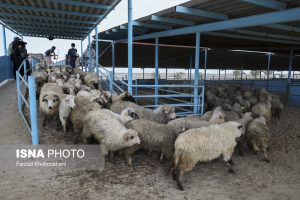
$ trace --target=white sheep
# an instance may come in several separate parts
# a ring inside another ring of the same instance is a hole
[[[88,143],[88,139],[92,138],[96,139],[103,147],[103,152],[106,156],[109,152],[113,152],[123,148],[132,146],[136,144],[140,144],[140,139],[138,136],[137,132],[131,129],[127,129],[121,121],[112,114],[110,114],[103,109],[95,110],[88,112],[86,116],[82,133],[82,138],[84,143]]]
[[[64,96],[62,88],[57,85],[58,84],[52,83],[45,83],[42,88],[40,94],[39,100],[40,112],[42,121],[42,125],[44,126],[46,125],[46,121],[48,117],[54,117],[57,121],[57,129],[59,126],[59,104],[63,96]]]
[[[86,73],[86,75],[85,75],[83,80],[84,84],[91,88],[92,89],[100,89],[99,86],[99,79],[96,73]]]
[[[75,96],[71,95],[68,95],[62,99],[59,106],[59,116],[61,123],[63,127],[63,131],[66,132],[67,119],[68,119],[72,109],[75,109],[76,105],[75,104]]]
[[[122,111],[123,110],[127,108],[132,108],[138,115],[140,119],[146,119],[159,123],[165,124],[169,122],[170,120],[175,119],[176,115],[175,112],[175,108],[171,106],[165,105],[159,106],[157,109],[153,110],[141,107],[134,103],[126,101],[118,101],[120,102],[113,103],[110,109],[111,110],[116,113],[121,113]]]
[[[171,171],[173,175],[177,182],[177,185],[180,190],[184,190],[182,183],[182,176],[184,172],[191,171],[194,167],[199,161],[203,162],[207,162],[217,158],[222,155],[224,160],[229,168],[229,172],[234,173],[233,169],[231,165],[231,157],[235,147],[237,145],[236,138],[240,137],[242,133],[242,126],[240,123],[231,121],[233,122],[227,122],[223,124],[215,124],[208,127],[204,127],[195,129],[191,129],[179,135],[175,142],[174,146],[175,150],[173,157],[172,164],[168,171],[168,175]]]

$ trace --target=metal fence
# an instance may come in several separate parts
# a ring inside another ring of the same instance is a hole
[[[36,94],[35,77],[26,75],[30,69],[30,66],[27,66],[27,64],[28,58],[22,62],[22,63],[16,73],[17,88],[18,100],[18,110],[21,115],[24,122],[28,130],[31,135],[32,143],[33,145],[39,144],[38,124],[37,115]],[[29,113],[29,119],[27,119],[24,113],[24,106],[28,107]],[[34,70],[35,66],[34,62],[32,61],[32,64],[31,69]],[[24,74],[22,77],[21,73],[21,70],[23,70]],[[27,101],[27,96],[29,97]],[[34,57],[32,60],[35,60]]]

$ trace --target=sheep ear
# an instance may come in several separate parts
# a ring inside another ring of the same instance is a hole
[[[240,125],[239,124],[238,129],[240,129],[244,126]]]
[[[47,99],[44,99],[49,95],[45,94],[43,97],[42,101],[47,101]]]
[[[55,99],[60,101],[60,99],[58,95],[54,95],[54,97]]]

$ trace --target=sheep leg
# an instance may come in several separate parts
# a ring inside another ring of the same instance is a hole
[[[169,176],[170,174],[171,173],[172,173],[173,179],[176,180],[176,176],[174,179],[174,170],[175,172],[174,167],[175,169],[174,158],[173,160],[172,158],[171,163],[167,171],[166,170],[166,175]]]
[[[66,119],[64,117],[60,117],[60,120],[63,127],[63,131],[66,132]]]
[[[131,170],[133,170],[132,159],[130,155],[125,153],[125,155],[126,161],[129,166]]]
[[[46,124],[47,116],[43,113],[41,113],[42,126],[45,126]]]
[[[252,147],[254,151],[254,154],[257,154],[259,151],[259,149],[256,143],[254,142],[252,142]]]
[[[270,162],[270,159],[268,158],[267,151],[267,147],[264,147],[263,149],[264,157],[266,162]]]
[[[164,155],[165,154],[161,153],[160,160],[161,163],[163,163],[164,159]]]
[[[234,163],[231,159],[228,161],[230,164],[230,165],[234,165]]]
[[[177,169],[177,175],[176,179],[177,183],[177,186],[179,190],[184,191],[184,187],[182,185],[182,179],[183,171],[179,169]]]
[[[226,162],[226,164],[228,168],[228,172],[231,173],[235,173],[235,172],[230,163],[230,160]]]
[[[56,130],[59,131],[60,129],[60,121],[58,116],[56,116]]]

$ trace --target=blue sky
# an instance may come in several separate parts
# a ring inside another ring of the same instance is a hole
[[[59,60],[64,58],[64,54],[69,50],[71,42],[75,43],[75,44],[80,54],[80,41],[69,40],[55,39],[51,41],[45,38],[31,37],[23,37],[23,40],[28,43],[27,45],[27,49],[29,53],[43,53],[52,46],[56,46],[56,52],[59,56]],[[133,0],[133,18],[136,19],[153,13],[188,1],[190,0],[150,0],[152,1],[146,0]],[[98,30],[106,30],[110,28],[127,22],[127,0],[122,0],[121,2],[99,26]],[[6,29],[6,38],[7,47],[16,35],[10,31]],[[3,43],[2,32],[1,30],[0,41],[0,55],[4,55],[3,47]],[[83,49],[85,49],[87,45],[87,39],[85,39],[83,43]],[[94,35],[94,32],[91,34]]]

